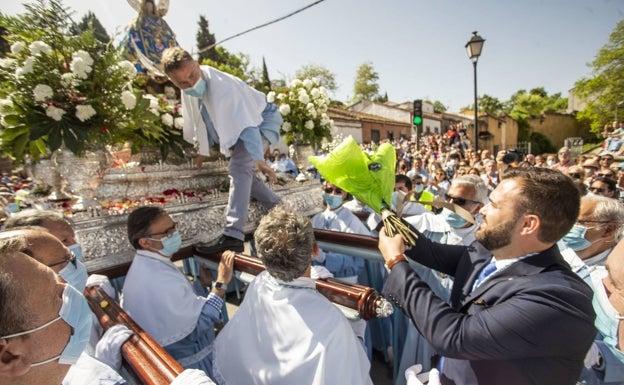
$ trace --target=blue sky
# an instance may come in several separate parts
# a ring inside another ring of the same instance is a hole
[[[323,65],[335,74],[339,88],[332,98],[344,101],[351,97],[356,70],[363,62],[371,62],[378,74],[381,93],[387,92],[390,100],[398,102],[420,98],[441,101],[453,111],[473,103],[473,67],[467,56],[464,46],[475,30],[486,40],[478,66],[478,92],[506,100],[517,90],[543,86],[549,94],[561,92],[564,97],[577,80],[592,73],[588,66],[620,20],[624,19],[624,0],[613,0],[327,0],[288,19],[226,42],[223,46],[232,52],[249,54],[252,65],[259,67],[265,57],[271,78],[292,78],[296,70],[305,64]],[[199,16],[204,15],[208,19],[210,30],[219,40],[285,15],[313,2],[313,0],[170,0],[170,12],[165,18],[177,35],[179,43],[188,50],[196,49],[195,38]],[[135,16],[135,12],[125,0],[90,1],[84,0],[64,0],[63,4],[74,9],[76,21],[88,10],[93,11],[110,34],[123,33],[123,29]],[[4,0],[0,8],[3,13],[14,14],[23,11],[22,0]]]

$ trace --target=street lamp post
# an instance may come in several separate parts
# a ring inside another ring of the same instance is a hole
[[[483,45],[485,40],[474,31],[472,36],[470,40],[466,43],[465,47],[469,58],[473,63],[474,73],[474,147],[477,152],[479,148],[478,143],[478,99],[477,92],[477,66],[478,58],[480,57]]]

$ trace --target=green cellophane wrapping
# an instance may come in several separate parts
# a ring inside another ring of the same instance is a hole
[[[345,191],[351,194],[380,214],[383,207],[391,207],[392,193],[394,189],[395,176],[396,153],[393,146],[388,143],[381,144],[373,155],[369,155],[363,151],[354,139],[350,136],[339,145],[326,156],[310,156],[309,160],[326,180]]]

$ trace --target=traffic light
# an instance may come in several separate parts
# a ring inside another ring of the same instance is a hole
[[[413,123],[414,125],[418,125],[422,124],[423,120],[422,115],[422,100],[418,99],[413,101]]]

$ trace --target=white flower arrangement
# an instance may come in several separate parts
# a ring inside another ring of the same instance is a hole
[[[287,143],[308,144],[319,146],[324,139],[330,139],[333,122],[326,114],[330,101],[325,88],[321,86],[317,78],[300,80],[296,78],[292,81],[288,90],[276,94],[273,90],[267,94],[267,101],[276,102],[284,121],[280,130]]]
[[[135,65],[124,59],[122,48],[97,40],[93,29],[75,34],[69,11],[56,0],[47,0],[37,7],[28,7],[25,14],[10,16],[0,13],[0,25],[11,26],[7,35],[3,36],[10,45],[10,51],[0,62],[0,152],[20,162],[27,155],[36,160],[64,147],[81,156],[86,151],[111,145],[131,143],[133,152],[144,146],[159,146],[164,156],[170,149],[181,155],[185,144],[179,131],[167,129],[175,124],[175,115],[165,118],[151,112],[143,89],[139,84]]]

